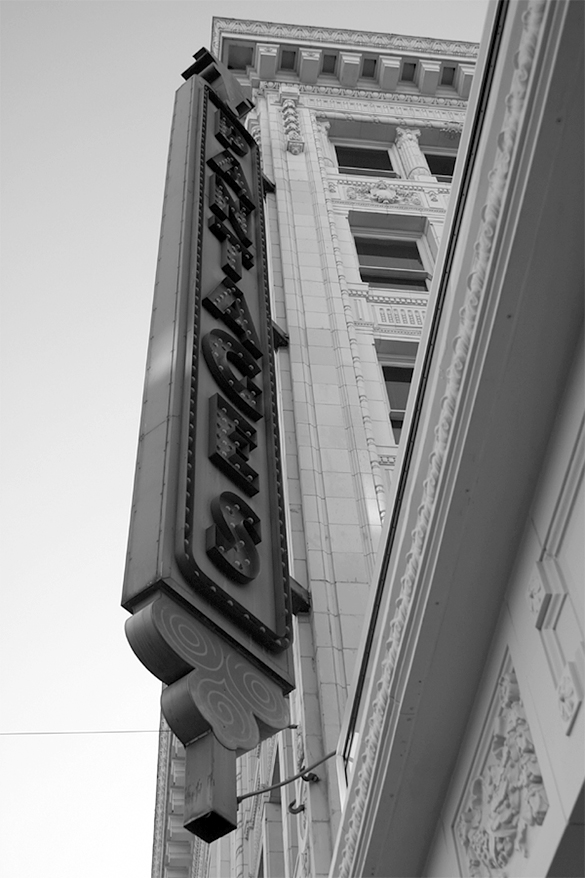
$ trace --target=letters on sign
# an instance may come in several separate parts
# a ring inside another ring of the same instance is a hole
[[[215,108],[215,137],[227,149],[207,160],[208,166],[215,171],[208,182],[209,229],[222,243],[221,269],[226,273],[220,284],[202,298],[202,305],[231,331],[213,329],[202,338],[202,353],[217,386],[229,399],[233,406],[216,393],[209,401],[210,427],[209,459],[241,490],[251,497],[260,490],[258,474],[249,463],[250,454],[256,446],[254,439],[256,432],[246,418],[256,421],[262,419],[262,390],[254,380],[262,371],[259,362],[263,355],[259,337],[243,292],[236,284],[243,272],[254,265],[248,217],[256,208],[245,174],[236,156],[245,156],[250,148],[223,111]],[[206,552],[218,569],[236,583],[247,584],[256,578],[261,568],[256,546],[261,540],[260,519],[243,498],[231,491],[224,491],[211,501],[210,509],[214,524],[206,533]]]
[[[292,684],[292,609],[286,545],[286,519],[277,418],[276,380],[264,221],[264,189],[258,146],[236,116],[242,101],[221,98],[235,91],[227,70],[217,75],[217,63],[206,52],[197,57],[191,77],[178,93],[171,142],[134,497],[122,604],[134,613],[161,592],[252,660],[289,691]]]
[[[208,92],[202,152],[202,191],[198,248],[201,255],[198,292],[195,300],[191,382],[191,406],[187,471],[185,534],[182,566],[196,591],[248,629],[263,646],[277,652],[289,646],[291,637],[282,494],[269,485],[276,469],[275,388],[271,362],[271,340],[265,295],[261,189],[255,144]],[[204,432],[200,425],[202,419],[207,423]]]

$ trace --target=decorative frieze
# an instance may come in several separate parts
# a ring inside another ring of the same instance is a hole
[[[378,180],[374,182],[368,181],[341,180],[342,192],[347,200],[371,200],[379,203],[396,204],[407,204],[419,207],[423,204],[421,196],[422,190],[417,191],[411,187],[400,187],[382,180]]]
[[[542,825],[549,806],[540,768],[514,669],[509,664],[509,669],[500,679],[498,689],[498,706],[488,731],[488,738],[482,748],[486,754],[481,770],[472,780],[455,825],[456,833],[465,861],[465,873],[473,878],[505,877],[506,869],[515,852],[528,857],[528,828]]]
[[[473,59],[478,56],[478,43],[446,40],[423,37],[417,37],[343,29],[294,25],[227,18],[214,18],[211,51],[218,55],[220,36],[237,35],[253,36],[279,41],[285,39],[289,41],[294,40],[316,43],[336,43],[382,50],[392,50],[403,53],[414,54],[430,53],[434,55],[457,56]]]
[[[372,92],[364,89],[305,84],[301,82],[294,85],[302,96],[303,105],[325,110],[347,109],[354,110],[361,116],[366,114],[363,109],[365,100],[372,111],[381,114],[400,114],[410,116],[414,113],[418,116],[428,114],[429,118],[446,119],[454,118],[458,122],[464,117],[467,102],[457,98],[449,98],[403,93]],[[255,90],[261,94],[279,91],[283,83],[276,80],[262,80],[255,85]]]
[[[421,211],[426,213],[445,212],[447,208],[450,191],[448,187],[430,187],[394,179],[390,180],[384,179],[360,178],[356,176],[344,177],[332,175],[328,183],[328,189],[334,199],[345,202],[354,202],[361,201],[371,204],[391,206],[393,208]]]
[[[375,186],[371,187],[369,194],[373,201],[384,204],[396,204],[400,203],[407,204],[411,204],[415,206],[422,206],[421,193],[404,188],[400,189],[384,181],[379,181]]]

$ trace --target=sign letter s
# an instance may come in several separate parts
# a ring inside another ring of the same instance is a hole
[[[234,581],[244,585],[258,576],[260,568],[259,556],[255,546],[261,541],[260,528],[260,519],[245,501],[232,492],[223,492],[211,502],[211,512],[214,524],[206,530],[206,552],[215,565]]]

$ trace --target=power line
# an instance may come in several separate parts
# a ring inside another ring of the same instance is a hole
[[[28,731],[0,732],[0,736],[4,737],[13,736],[60,736],[116,734],[150,734],[171,733],[171,729],[149,729],[127,730],[93,730],[37,731]]]

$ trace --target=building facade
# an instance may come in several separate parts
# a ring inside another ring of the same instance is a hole
[[[583,838],[583,362],[583,8],[579,2],[521,1],[490,6],[483,45],[215,18],[210,51],[228,67],[255,104],[245,124],[262,149],[266,216],[291,573],[295,583],[294,660],[296,689],[290,694],[291,726],[238,759],[238,827],[210,846],[183,829],[185,751],[162,720],[152,878],[457,875],[578,875]]]

